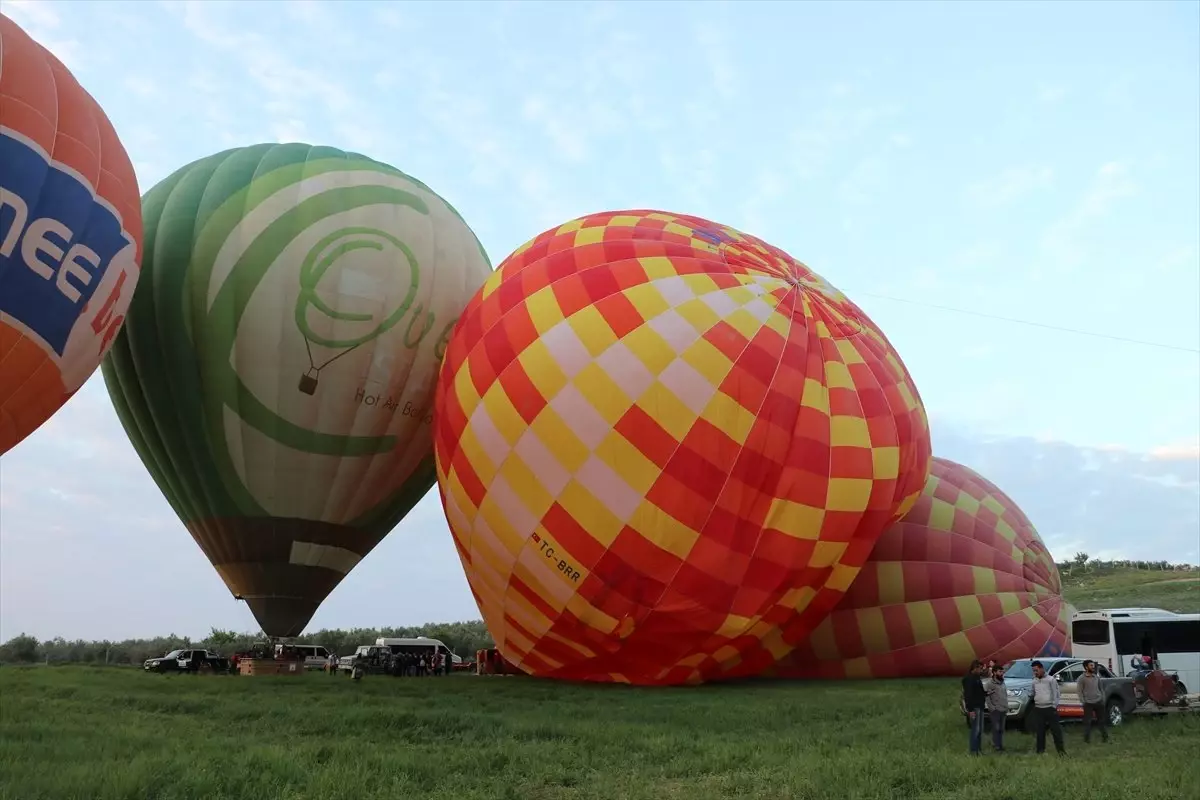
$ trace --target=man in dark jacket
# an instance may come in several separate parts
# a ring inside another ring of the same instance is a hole
[[[981,755],[981,747],[986,701],[986,694],[980,674],[983,664],[978,660],[972,660],[968,672],[962,679],[963,701],[968,715],[969,723],[969,751],[971,755]]]

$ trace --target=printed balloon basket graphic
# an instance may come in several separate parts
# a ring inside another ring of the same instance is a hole
[[[244,599],[268,636],[298,636],[324,599],[435,483],[429,413],[444,343],[467,301],[492,272],[475,234],[451,206],[421,182],[383,163],[324,146],[263,144],[220,152],[179,169],[148,192],[141,203],[148,233],[156,241],[122,332],[103,364],[105,380],[123,426],[156,482],[235,597]]]
[[[801,643],[843,596],[884,530],[916,502],[929,470],[930,446],[924,408],[907,371],[882,332],[849,299],[802,263],[764,241],[706,220],[659,211],[635,210],[590,214],[539,235],[509,256],[469,302],[447,347],[437,387],[434,449],[443,506],[474,596],[502,654],[524,673],[561,679],[649,684],[693,683],[760,674]]]
[[[12,449],[55,414],[95,371],[119,331],[138,280],[143,231],[136,176],[128,156],[107,116],[63,64],[9,18],[0,14],[0,456]]]

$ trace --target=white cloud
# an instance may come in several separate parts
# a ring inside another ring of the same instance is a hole
[[[955,270],[976,269],[994,264],[1001,256],[1003,249],[999,242],[992,240],[986,240],[977,242],[952,255],[949,262]]]
[[[737,94],[737,73],[727,54],[730,49],[727,37],[723,31],[713,23],[706,24],[696,23],[693,26],[695,49],[701,54],[707,70],[716,96],[725,101],[734,100]]]
[[[839,184],[837,192],[843,203],[859,206],[868,205],[879,199],[885,186],[887,173],[887,164],[880,156],[870,156],[859,161],[855,165]]]
[[[295,20],[313,26],[327,25],[331,20],[330,13],[325,4],[316,0],[289,0],[284,5],[287,16]]]
[[[813,114],[798,126],[792,129],[787,138],[788,163],[799,178],[811,178],[823,170],[836,152],[855,145],[862,136],[879,122],[900,113],[900,107],[894,104],[853,108],[825,108]]]
[[[1149,451],[1149,458],[1164,461],[1187,460],[1195,460],[1200,459],[1200,439],[1155,447]]]
[[[1060,85],[1044,85],[1039,88],[1037,95],[1039,102],[1046,104],[1056,104],[1066,97],[1068,91],[1067,87]]]
[[[561,109],[556,106],[552,108],[542,97],[532,96],[526,99],[522,107],[522,115],[528,121],[541,127],[543,134],[551,143],[558,156],[569,162],[579,162],[588,155],[588,146],[581,130],[572,129],[561,113]]]
[[[143,99],[148,99],[153,98],[161,94],[161,89],[155,81],[143,75],[129,75],[124,82],[125,88],[131,93]]]
[[[46,0],[4,0],[1,10],[7,16],[14,20],[27,34],[57,57],[74,74],[85,64],[84,49],[78,39],[59,35],[58,31],[62,26],[62,19],[57,8]]]
[[[1046,260],[1054,267],[1061,270],[1071,270],[1081,265],[1088,256],[1085,233],[1088,228],[1106,217],[1118,201],[1137,193],[1138,187],[1129,176],[1129,168],[1121,162],[1108,162],[1097,171],[1090,186],[1071,210],[1048,227],[1042,236],[1040,244]]]
[[[53,29],[59,27],[62,20],[57,11],[48,0],[4,0],[3,12],[23,27],[30,28]]]
[[[968,186],[965,192],[966,199],[978,207],[991,210],[1006,206],[1035,191],[1052,186],[1054,174],[1052,169],[1047,166],[1036,167],[1030,166],[1008,168],[996,177],[974,183]]]
[[[1154,270],[1161,274],[1168,274],[1180,272],[1194,278],[1200,271],[1200,252],[1195,245],[1183,245],[1171,250],[1156,263]]]
[[[788,187],[783,176],[776,170],[762,169],[758,172],[742,206],[740,216],[745,232],[759,236],[768,227],[763,214],[784,194]],[[696,170],[697,181],[702,172]]]

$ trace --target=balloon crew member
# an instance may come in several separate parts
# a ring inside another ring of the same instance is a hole
[[[980,755],[982,734],[986,701],[986,694],[980,674],[983,667],[981,662],[976,659],[971,662],[968,673],[962,678],[963,696],[964,705],[969,719],[969,751],[971,755]]]
[[[1045,752],[1046,731],[1049,729],[1059,756],[1066,756],[1062,731],[1058,713],[1058,706],[1060,699],[1060,689],[1057,681],[1045,673],[1043,664],[1039,661],[1033,661],[1032,668],[1034,673],[1033,688],[1033,698],[1034,706],[1032,710],[1036,736],[1036,753],[1041,754]]]
[[[995,752],[1004,752],[1004,737],[1008,706],[1007,695],[1007,688],[1004,682],[1004,667],[992,664],[990,677],[985,687],[986,691],[986,707],[988,718],[992,728],[992,744]]]
[[[1093,716],[1098,725],[1103,742],[1107,743],[1109,739],[1107,712],[1105,708],[1104,699],[1094,661],[1088,659],[1084,664],[1085,674],[1078,679],[1077,686],[1083,710],[1083,739],[1085,743],[1090,743]]]

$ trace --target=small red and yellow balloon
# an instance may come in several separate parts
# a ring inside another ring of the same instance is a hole
[[[781,661],[774,673],[785,678],[865,678],[963,675],[973,659],[1004,661],[1024,657],[1061,655],[1069,650],[1069,606],[1063,599],[1058,569],[1029,519],[1007,495],[973,470],[944,458],[934,458],[925,491],[907,515],[884,534],[842,601],[805,642]]]
[[[642,209],[595,214],[570,221],[533,239],[503,262],[469,304],[451,337],[439,378],[434,438],[440,492],[455,542],[481,613],[505,658],[532,675],[593,681],[674,684],[758,674],[789,652],[835,606],[858,572],[879,535],[914,504],[928,473],[930,446],[925,412],[909,374],[883,334],[857,306],[806,266],[759,239],[700,218]]]
[[[56,57],[31,38],[12,20],[0,14],[0,329],[0,455],[8,451],[51,417],[94,372],[120,329],[139,274],[142,226],[139,190],[132,165],[105,113]]]

